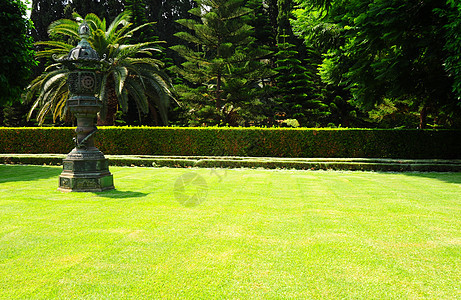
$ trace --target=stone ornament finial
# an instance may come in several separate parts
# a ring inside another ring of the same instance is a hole
[[[78,32],[81,39],[88,39],[90,35],[90,28],[87,22],[85,21],[84,21],[80,24]]]

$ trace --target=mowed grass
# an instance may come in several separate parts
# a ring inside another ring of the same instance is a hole
[[[461,299],[461,173],[391,173],[237,169],[231,170],[111,167],[117,190],[101,193],[63,193],[56,191],[61,167],[0,165],[0,299],[310,299],[314,298],[329,299]]]

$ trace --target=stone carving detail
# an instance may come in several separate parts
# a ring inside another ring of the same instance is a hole
[[[95,85],[95,81],[93,77],[92,76],[84,75],[86,76],[82,76],[81,80],[82,86],[85,89],[90,90],[94,90]]]
[[[63,161],[63,170],[72,170],[73,168],[73,162],[65,161]]]
[[[75,188],[80,189],[95,189],[99,187],[99,184],[97,179],[95,178],[80,178],[76,181]]]
[[[96,91],[95,89],[97,84],[96,75],[94,72],[86,72],[76,71],[70,73],[68,77],[68,86],[71,93],[75,95],[79,94],[88,95],[94,95]]]
[[[67,188],[71,188],[71,180],[68,178],[64,177],[60,177],[60,187]]]

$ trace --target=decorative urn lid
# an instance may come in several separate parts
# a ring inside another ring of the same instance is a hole
[[[65,60],[71,61],[80,60],[85,60],[87,61],[92,60],[99,61],[99,56],[97,52],[91,47],[87,39],[89,38],[90,34],[90,29],[87,23],[85,21],[81,23],[78,31],[80,36],[81,40],[77,46],[71,50]]]

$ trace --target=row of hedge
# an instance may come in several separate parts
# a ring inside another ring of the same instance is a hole
[[[164,155],[195,156],[241,156],[264,157],[313,157],[336,158],[340,157],[359,158],[367,158],[456,159],[461,158],[461,130],[389,130],[367,129],[285,129],[259,128],[219,128],[213,127],[195,128],[155,127],[101,127],[96,136],[96,146],[106,154],[121,155]],[[73,147],[74,128],[0,128],[0,153],[68,153]]]
[[[416,171],[421,172],[461,172],[461,160],[429,159],[414,159],[410,160],[404,159],[360,158],[278,158],[271,157],[269,158],[263,157],[213,157],[175,156],[121,155],[107,155],[111,166],[167,167],[175,167],[188,168],[192,167],[207,168],[254,168],[277,169],[322,170],[341,170],[364,171],[375,171],[412,172]],[[64,154],[0,154],[0,164],[52,165],[62,165],[62,160],[67,156]]]

